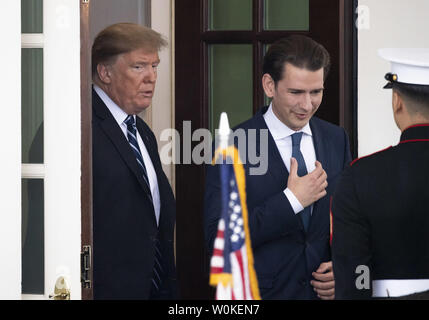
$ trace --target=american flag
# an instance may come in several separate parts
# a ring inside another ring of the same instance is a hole
[[[222,206],[221,217],[219,221],[217,235],[214,244],[213,254],[211,260],[210,284],[217,287],[216,294],[216,300],[260,300],[256,274],[253,267],[253,258],[250,240],[250,235],[248,225],[246,202],[244,172],[243,166],[239,160],[238,153],[235,147],[229,147],[221,152],[221,156],[225,159],[228,157],[235,159],[234,164],[227,164],[233,161],[225,161],[220,165],[221,187],[221,200]]]

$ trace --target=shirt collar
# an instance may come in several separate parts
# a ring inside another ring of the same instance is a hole
[[[95,84],[93,86],[95,90],[101,99],[105,104],[118,124],[120,127],[128,116],[128,114],[117,105],[100,87]],[[135,114],[134,117],[135,119]]]
[[[297,131],[292,130],[281,121],[277,117],[274,113],[272,109],[272,103],[271,103],[266,113],[264,114],[264,118],[268,128],[274,139],[275,140],[279,140],[287,137],[297,132],[302,132],[312,137],[312,132],[309,123],[308,123],[301,129]]]
[[[425,140],[429,139],[429,123],[421,123],[423,124],[418,124],[411,126],[407,128],[401,133],[400,142],[402,143],[408,141],[421,140]]]

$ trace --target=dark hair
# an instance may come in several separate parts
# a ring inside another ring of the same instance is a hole
[[[146,49],[150,52],[157,52],[163,47],[167,46],[167,41],[157,32],[151,29],[138,24],[130,23],[119,23],[107,27],[100,32],[95,39],[92,48],[92,72],[93,78],[97,73],[97,65],[100,63],[113,62],[119,54],[125,53],[141,48]]]
[[[410,102],[407,105],[409,111],[416,113],[422,113],[429,116],[429,85],[421,85],[409,84],[397,82],[392,82],[392,89],[398,91],[400,95],[402,95],[405,100]]]
[[[282,78],[285,63],[289,63],[296,67],[307,69],[311,71],[316,71],[324,67],[324,80],[327,76],[330,68],[330,56],[326,49],[320,44],[306,36],[300,35],[294,35],[281,39],[272,44],[265,55],[263,65],[263,73],[271,76],[276,85]]]

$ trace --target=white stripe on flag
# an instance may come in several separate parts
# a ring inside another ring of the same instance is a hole
[[[224,231],[225,229],[225,223],[224,219],[221,219],[219,222],[218,226],[218,230]]]
[[[222,268],[224,265],[224,261],[223,257],[217,256],[213,256],[211,260],[211,267],[215,267]]]
[[[216,295],[216,300],[232,300],[232,293],[231,286],[229,285],[225,288],[221,282],[219,282],[218,286],[217,284]]]
[[[214,248],[216,249],[223,250],[224,248],[224,239],[222,238],[217,238],[215,239]]]
[[[243,264],[245,283],[246,299],[248,300],[252,300],[253,298],[251,293],[249,272],[248,267],[248,263],[246,247],[244,245],[241,249],[241,252],[243,260]]]
[[[243,289],[242,275],[237,257],[235,253],[231,253],[230,256],[231,269],[233,281],[233,288],[232,288],[234,296],[236,300],[244,300]]]

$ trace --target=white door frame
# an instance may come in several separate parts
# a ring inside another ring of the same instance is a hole
[[[0,182],[0,299],[20,299],[21,295],[21,18],[20,1],[0,1],[0,30],[2,42],[7,50],[1,50],[0,56],[3,63],[3,77],[0,77],[0,84],[2,100],[1,107],[2,116],[5,120],[0,127],[0,146],[2,153],[0,161],[2,172]]]
[[[43,17],[43,35],[21,35],[21,14],[20,1],[0,1],[0,31],[8,49],[2,52],[2,60],[6,69],[1,83],[2,93],[2,114],[6,119],[0,128],[0,144],[5,153],[1,160],[4,173],[0,182],[0,299],[47,299],[54,290],[55,282],[59,276],[65,276],[71,285],[71,299],[81,299],[80,273],[81,218],[80,201],[81,156],[80,49],[80,1],[72,0],[44,0]],[[44,215],[45,253],[45,291],[43,296],[21,295],[21,177],[44,177],[45,211]],[[25,47],[43,47],[44,71],[44,166],[21,166],[21,45]]]

